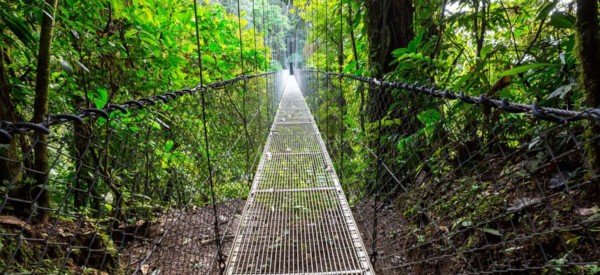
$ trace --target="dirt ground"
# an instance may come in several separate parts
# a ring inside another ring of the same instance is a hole
[[[397,237],[403,229],[403,225],[402,218],[399,211],[393,211],[392,207],[387,206],[377,210],[378,211],[377,220],[377,232],[387,232],[384,234],[378,234],[376,243],[377,251],[373,250],[374,245],[373,238],[374,240],[372,224],[375,224],[373,215],[375,206],[374,202],[361,202],[352,207],[353,213],[367,251],[370,255],[371,262],[376,273],[385,275],[390,274],[409,274],[413,273],[400,265],[406,260],[400,255],[392,252],[398,243]]]
[[[127,267],[125,273],[133,274],[220,274],[219,264],[215,256],[216,246],[213,228],[214,217],[211,206],[198,208],[194,207],[187,211],[173,210],[166,212],[151,227],[146,242],[138,242],[132,245],[122,252],[121,263]],[[227,227],[227,232],[223,238],[223,256],[228,256],[235,233],[239,225],[239,219],[244,206],[245,200],[232,200],[218,205],[219,223],[222,231]],[[373,264],[377,274],[395,274],[408,271],[398,265],[404,260],[399,256],[386,249],[397,243],[392,233],[377,236],[379,250],[377,252],[376,260]],[[371,224],[373,224],[373,202],[365,202],[355,205],[352,209],[368,253],[373,253],[373,240]],[[401,218],[398,212],[389,207],[379,210],[378,232],[390,232],[401,230],[402,226]],[[150,239],[158,240],[167,229],[168,232],[157,246]],[[148,259],[148,253],[155,249]]]
[[[186,211],[178,210],[171,210],[162,215],[157,221],[151,225],[149,236],[146,237],[147,241],[134,243],[122,252],[121,264],[126,266],[124,273],[130,274],[219,274],[219,264],[216,258],[216,241],[214,233],[214,218],[212,206],[192,207]],[[240,199],[220,203],[217,208],[220,231],[225,233],[220,236],[223,240],[223,254],[226,261],[234,235],[239,225],[239,220],[245,201]],[[149,258],[148,254],[153,251]]]

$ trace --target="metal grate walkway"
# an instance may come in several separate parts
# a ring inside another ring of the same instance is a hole
[[[290,75],[285,90],[249,195],[234,242],[226,269],[227,274],[374,274],[355,222],[325,146],[294,77]]]

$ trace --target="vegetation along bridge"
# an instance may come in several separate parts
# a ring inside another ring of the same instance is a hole
[[[600,274],[600,84],[600,30],[598,1],[448,0],[210,0],[200,1],[134,0],[78,1],[72,0],[0,1],[0,274],[270,274]]]

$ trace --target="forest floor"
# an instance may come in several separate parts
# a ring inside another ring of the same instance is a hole
[[[0,221],[0,244],[6,249],[0,249],[1,255],[0,260],[11,258],[11,252],[16,244],[6,233],[18,234],[20,228],[24,228],[25,237],[31,239],[22,243],[13,263],[16,267],[12,271],[23,270],[37,260],[39,252],[44,247],[42,243],[32,241],[46,237],[36,232],[56,232],[49,237],[53,244],[46,248],[46,257],[54,262],[45,261],[38,268],[39,274],[52,273],[63,264],[62,269],[67,268],[67,273],[108,274],[219,274],[219,264],[216,258],[216,240],[213,233],[214,219],[212,206],[196,207],[192,206],[185,210],[171,209],[158,216],[144,231],[146,235],[134,237],[139,241],[129,242],[128,246],[119,252],[120,258],[116,258],[104,238],[98,238],[98,228],[89,222],[80,224],[59,220],[43,225],[29,226],[23,221],[11,216],[1,216]],[[572,255],[581,262],[597,260],[597,247],[593,241],[598,238],[597,223],[589,224],[594,231],[586,232],[574,230],[563,230],[557,233],[548,232],[549,236],[530,242],[520,241],[518,249],[510,242],[496,244],[498,238],[481,230],[457,229],[445,213],[434,223],[427,223],[414,217],[408,220],[398,208],[392,204],[376,208],[373,200],[354,204],[352,210],[364,243],[373,263],[376,274],[439,274],[464,273],[467,264],[473,265],[478,261],[490,265],[500,259],[499,270],[508,266],[518,266],[520,257],[527,255],[528,263],[542,266],[545,262],[543,253],[553,258],[560,256],[560,239],[555,236],[560,233],[563,238],[577,239],[577,244],[570,240],[569,246],[574,248]],[[223,256],[228,257],[245,202],[242,198],[217,204],[218,220],[223,240]],[[573,225],[582,214],[572,214],[571,207],[561,205],[564,201],[557,197],[548,201],[557,209],[568,209],[558,217],[557,222]],[[462,253],[462,258],[451,252],[471,243],[488,245],[482,253]],[[597,274],[596,264],[588,267],[574,267],[567,270],[581,274]],[[65,245],[70,243],[78,247],[92,247],[65,256]],[[528,211],[529,215],[540,218],[544,208],[531,206]],[[373,251],[373,224],[377,224],[376,251]],[[507,235],[512,228],[498,223],[496,227]],[[511,218],[514,231],[522,231],[515,218]],[[594,209],[592,204],[580,205],[581,209]],[[589,219],[598,214],[584,214]],[[457,247],[451,247],[447,240],[451,240]],[[524,253],[508,253],[516,249]],[[499,206],[495,206],[496,211],[503,211]],[[469,197],[460,193],[459,198]],[[437,188],[437,190],[449,190],[449,188]],[[69,257],[65,267],[64,258]],[[118,270],[109,270],[118,265]],[[585,200],[575,197],[579,202]],[[375,222],[374,213],[378,214]],[[509,197],[516,194],[508,193]]]
[[[121,263],[125,268],[125,273],[130,274],[137,270],[137,274],[219,274],[219,265],[216,260],[214,235],[212,230],[213,226],[212,206],[193,207],[187,211],[171,210],[159,217],[157,221],[151,225],[145,238],[149,240],[154,239],[158,240],[165,231],[170,229],[150,257],[142,263],[142,261],[153,248],[153,242],[136,242],[121,253]],[[374,268],[378,274],[395,274],[399,271],[405,270],[398,267],[403,261],[398,255],[391,255],[392,251],[387,252],[385,244],[395,243],[393,233],[402,229],[401,215],[390,206],[379,211],[378,220],[379,232],[388,232],[377,237],[380,249]],[[228,228],[223,243],[223,254],[227,257],[230,251],[234,235],[239,225],[239,219],[244,206],[245,200],[231,200],[218,205],[219,218],[220,226]],[[372,252],[372,243],[371,228],[367,228],[366,224],[372,224],[373,214],[373,203],[366,202],[355,205],[352,209],[368,253]]]
[[[404,231],[403,220],[401,213],[389,206],[382,209],[378,209],[377,222],[378,232],[382,232],[377,237],[377,245],[378,249],[374,255],[373,251],[373,230],[372,226],[374,217],[374,202],[368,201],[357,203],[351,208],[353,213],[367,252],[370,256],[371,262],[376,274],[398,274],[399,272],[406,273],[406,271],[398,266],[406,260],[399,255],[391,252],[398,249],[390,245],[398,243],[396,237],[400,232]]]
[[[145,239],[150,240],[158,240],[164,234],[160,244],[155,246],[152,241],[136,242],[122,252],[121,262],[126,274],[185,274],[219,274],[219,264],[216,258],[216,240],[214,234],[214,220],[213,209],[210,205],[203,207],[192,207],[185,211],[173,209],[160,216],[150,227],[149,234]],[[217,205],[218,218],[220,230],[226,234],[220,236],[223,240],[223,256],[228,256],[235,233],[239,224],[239,218],[246,201],[239,199],[224,202]],[[148,259],[144,260],[153,249],[155,249]]]

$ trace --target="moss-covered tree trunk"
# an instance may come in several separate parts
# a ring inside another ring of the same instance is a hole
[[[381,77],[385,74],[390,72],[395,68],[390,65],[393,60],[392,51],[398,48],[406,47],[410,41],[414,38],[413,25],[413,16],[414,10],[412,0],[369,0],[364,2],[367,12],[366,21],[366,26],[369,44],[369,67],[372,77]]]
[[[32,122],[37,123],[42,123],[48,112],[48,104],[49,68],[51,53],[51,47],[53,32],[55,12],[59,0],[44,0],[42,21],[39,48],[37,62],[35,94],[34,111]],[[41,134],[37,134],[34,148],[35,170],[37,171],[35,175],[37,186],[33,191],[33,196],[37,199],[39,210],[38,222],[47,222],[50,215],[49,206],[50,208],[50,200],[48,191],[46,187],[48,183],[48,150],[47,143],[48,139],[47,135]]]
[[[578,45],[577,49],[580,61],[581,83],[586,96],[587,106],[594,108],[600,108],[600,68],[598,67],[600,64],[600,25],[597,0],[577,0],[577,20],[576,24]],[[600,173],[600,141],[596,139],[586,145],[586,150],[587,158],[596,174]],[[589,139],[600,136],[600,125],[591,121],[586,134]],[[600,194],[600,180],[592,178],[591,189],[590,187],[591,195],[596,195]]]
[[[0,47],[0,121],[16,121],[17,119],[16,111],[11,96],[12,92],[8,76],[8,69],[9,64],[8,55],[5,48]],[[4,185],[5,182],[16,182],[19,178],[19,165],[18,146],[17,139],[13,138],[7,147],[0,148],[0,185]]]
[[[390,64],[394,60],[392,53],[395,49],[406,47],[410,41],[414,38],[413,25],[414,10],[412,0],[367,0],[365,4],[367,13],[366,20],[366,27],[369,45],[369,70],[371,76],[380,79],[395,68]],[[367,104],[367,110],[369,121],[374,122],[379,121],[387,115],[394,101],[390,89],[370,88]],[[376,170],[375,181],[370,189],[380,194],[389,192],[395,185],[394,180],[384,167],[376,163]],[[377,139],[372,146],[376,148],[376,154],[381,158],[387,158],[393,156],[394,146]],[[385,136],[390,130],[381,128],[380,133],[373,133],[377,136]],[[410,127],[399,127],[408,132]],[[395,117],[403,117],[397,111]],[[407,122],[402,124],[411,124]]]
[[[73,179],[75,188],[74,194],[74,208],[77,210],[87,207],[87,198],[89,198],[89,190],[93,183],[94,179],[90,175],[94,174],[91,167],[94,167],[88,150],[93,150],[91,143],[93,139],[90,122],[84,123],[75,123],[73,127],[74,131],[75,154],[76,158],[75,159],[76,171]]]
[[[367,14],[366,19],[366,28],[368,36],[369,48],[369,70],[371,76],[380,79],[386,74],[392,72],[394,68],[391,64],[394,59],[391,53],[396,49],[406,47],[410,41],[414,38],[413,27],[413,17],[414,9],[412,5],[412,0],[370,0],[365,2],[366,10]],[[390,92],[381,92],[384,90],[376,89],[370,92],[368,103],[368,114],[371,121],[376,121],[384,117],[389,109],[393,102],[392,96]]]

